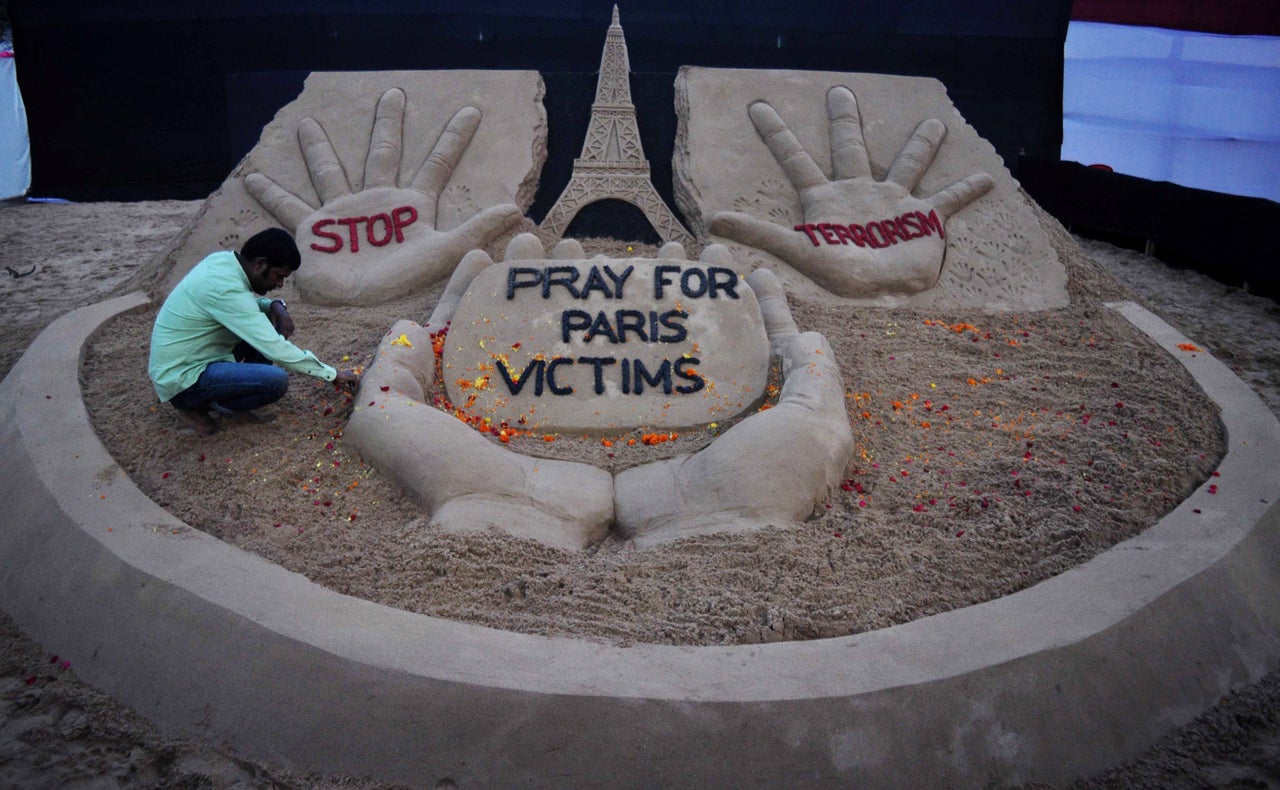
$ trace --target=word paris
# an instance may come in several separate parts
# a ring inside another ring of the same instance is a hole
[[[337,226],[345,226],[349,252],[358,253],[360,249],[360,226],[364,226],[364,238],[372,247],[382,247],[394,241],[401,244],[404,240],[404,228],[414,223],[418,217],[417,210],[410,206],[395,208],[392,212],[366,216],[319,220],[312,225],[312,234],[328,241],[323,244],[313,241],[310,246],[314,250],[326,253],[336,253],[344,249],[344,237],[330,228]]]
[[[821,246],[821,240],[831,245],[852,243],[860,247],[870,247],[879,249],[914,239],[937,234],[939,238],[946,239],[943,224],[935,211],[930,211],[928,215],[918,211],[905,214],[899,217],[869,223],[865,225],[855,224],[845,225],[834,223],[801,224],[794,227],[794,231],[806,233],[814,246]]]
[[[639,259],[596,261],[517,261],[485,269],[469,287],[453,318],[442,355],[444,385],[452,403],[495,421],[536,426],[542,430],[650,427],[683,428],[725,419],[756,405],[764,395],[768,372],[768,344],[755,294],[732,269],[695,263]]]

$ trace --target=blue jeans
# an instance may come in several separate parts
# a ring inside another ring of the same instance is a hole
[[[171,405],[184,410],[198,410],[210,408],[224,415],[256,409],[278,401],[288,390],[288,375],[286,371],[267,362],[264,357],[255,352],[244,356],[261,360],[252,362],[217,362],[209,364],[201,374],[196,383],[170,400]]]

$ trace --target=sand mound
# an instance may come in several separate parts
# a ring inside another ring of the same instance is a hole
[[[1026,314],[949,314],[792,302],[798,325],[827,335],[843,371],[858,450],[842,484],[808,521],[748,535],[699,537],[644,551],[611,537],[583,554],[563,552],[497,532],[460,536],[435,533],[414,503],[343,445],[347,400],[328,388],[299,377],[266,426],[230,426],[209,439],[180,434],[170,409],[151,400],[145,370],[151,309],[116,319],[93,341],[84,366],[86,404],[108,449],[144,492],[188,523],[341,592],[417,612],[518,631],[629,643],[730,644],[829,637],[876,629],[1012,593],[1080,563],[1152,524],[1208,476],[1224,450],[1218,416],[1181,366],[1101,303],[1125,294],[1049,219],[1045,228],[1072,274],[1070,308]],[[327,358],[366,364],[394,318],[423,319],[440,296],[439,287],[419,297],[377,308],[296,307],[297,342]],[[511,450],[617,468],[698,447],[711,435],[692,433],[658,447],[566,435],[521,437]],[[625,243],[602,242],[587,251],[625,255]]]
[[[177,743],[161,738],[150,725],[75,677],[76,665],[64,668],[49,650],[33,644],[0,616],[0,717],[7,742],[0,765],[0,784],[64,784],[116,777],[132,784],[270,782],[287,787],[376,786],[334,777],[294,777],[206,744]],[[94,245],[107,259],[136,267],[156,258],[203,203],[203,202],[5,206],[0,248],[7,264],[25,270],[33,262],[57,276],[50,279],[10,281],[4,293],[7,315],[34,294],[28,288],[38,281],[40,298],[58,300],[28,325],[6,320],[0,333],[0,372],[5,373],[38,330],[63,311],[100,301],[112,294],[111,285],[91,263]],[[1072,282],[1078,300],[1084,291],[1116,298],[1120,294],[1107,272],[1131,287],[1143,302],[1228,363],[1280,414],[1280,367],[1273,356],[1280,343],[1280,306],[1187,270],[1174,270],[1153,259],[1100,243],[1083,241],[1085,252],[1107,269],[1073,259]],[[1280,684],[1274,674],[1244,690],[1167,739],[1134,764],[1077,785],[1091,787],[1159,786],[1187,787],[1264,781],[1276,757]],[[128,382],[114,395],[121,403],[138,400],[146,417],[144,431],[173,430],[172,422],[150,412],[149,393]],[[181,449],[196,456],[194,439],[182,439]],[[116,359],[111,365],[121,371],[125,362]],[[866,333],[877,337],[893,328]]]

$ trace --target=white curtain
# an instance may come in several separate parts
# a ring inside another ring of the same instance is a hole
[[[30,188],[31,176],[30,149],[25,108],[18,86],[15,61],[8,52],[0,53],[0,200],[24,196]]]
[[[1234,36],[1087,22],[1070,22],[1065,49],[1062,159],[1088,164],[1106,164],[1121,173],[1203,189],[1280,201],[1280,37]]]

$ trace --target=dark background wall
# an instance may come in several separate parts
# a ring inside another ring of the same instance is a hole
[[[1072,12],[1073,20],[1186,30],[1233,35],[1255,35],[1280,36],[1280,3],[1275,0],[1162,0],[1156,3],[1149,0],[1075,0]]]
[[[132,0],[128,4],[86,0],[10,0],[20,85],[28,111],[33,166],[33,195],[83,200],[193,199],[207,196],[249,149],[277,108],[296,96],[306,72],[317,70],[492,68],[540,70],[546,79],[550,153],[532,215],[539,219],[562,189],[582,143],[612,4],[611,0],[491,0],[480,5],[438,0]],[[895,2],[647,0],[619,4],[631,60],[633,96],[656,187],[670,200],[670,159],[676,124],[672,84],[679,65],[875,72],[935,77],[943,81],[964,117],[1016,168],[1019,154],[1056,160],[1061,146],[1062,60],[1071,0],[899,0]]]

